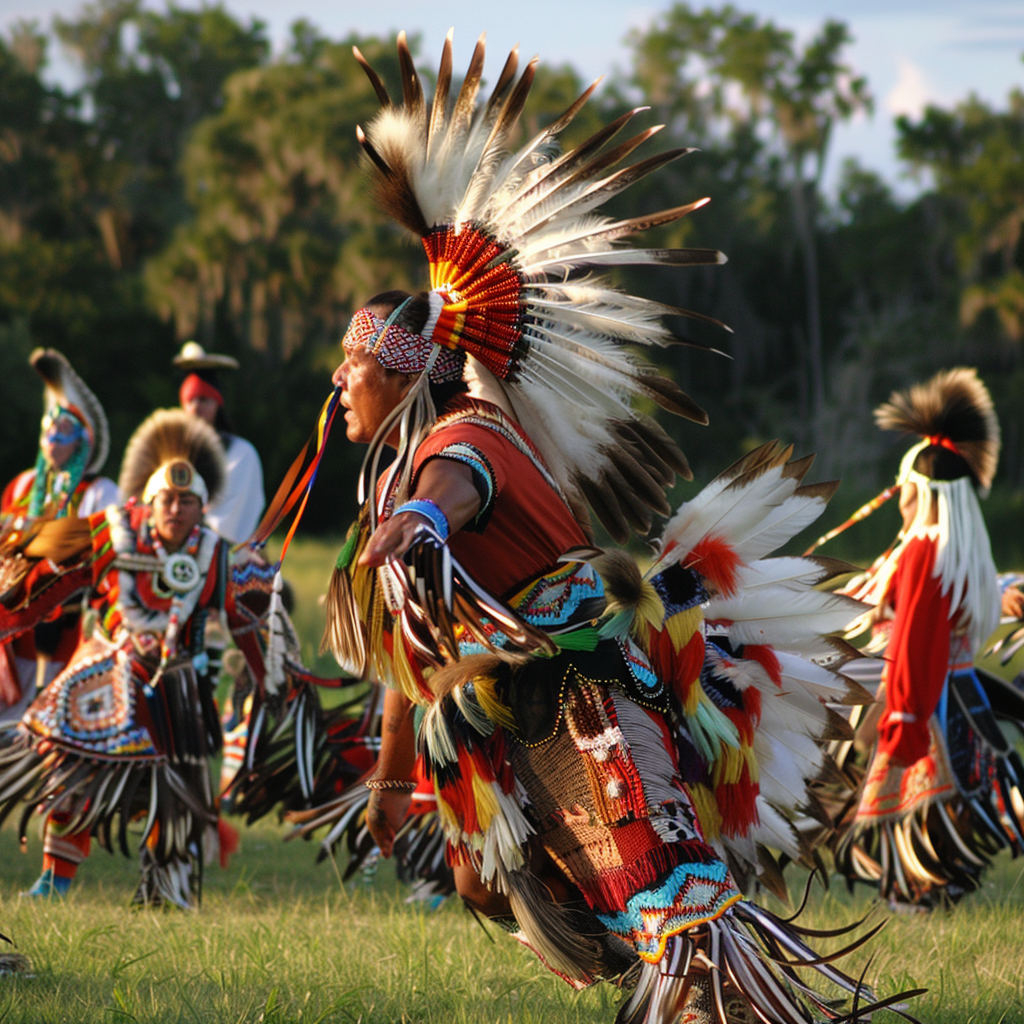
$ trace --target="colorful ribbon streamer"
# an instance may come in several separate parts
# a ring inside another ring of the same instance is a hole
[[[843,523],[819,538],[803,553],[803,557],[809,556],[820,546],[837,536],[856,523],[866,518],[901,490],[898,485],[892,485],[858,509]]]
[[[333,419],[340,402],[340,388],[335,388],[322,407],[316,427],[300,453],[290,467],[256,530],[246,543],[254,548],[262,548],[273,533],[294,507],[301,497],[301,502],[285,539],[277,565],[281,565],[304,512],[325,450]]]

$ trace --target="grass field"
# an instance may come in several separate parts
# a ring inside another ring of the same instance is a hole
[[[281,842],[278,828],[266,824],[243,834],[243,851],[228,870],[208,868],[202,909],[197,912],[132,910],[127,907],[136,882],[134,865],[97,849],[83,867],[68,899],[56,903],[17,898],[39,871],[40,844],[34,835],[24,856],[9,828],[0,833],[2,929],[32,961],[34,976],[0,978],[0,1020],[8,1024],[75,1024],[141,1022],[148,1024],[278,1024],[357,1021],[363,1024],[474,1024],[611,1022],[619,995],[607,985],[576,996],[506,935],[496,933],[493,942],[453,900],[434,912],[405,905],[387,864],[369,885],[361,879],[342,889],[330,862],[315,865],[315,846]],[[914,1013],[928,1024],[1020,1024],[1024,1019],[1024,884],[1020,863],[1003,857],[988,876],[984,888],[951,913],[894,917],[870,946],[874,956],[867,975],[883,991],[926,985],[930,993],[915,1001]],[[852,900],[834,883],[829,893],[816,892],[804,918],[818,927],[832,927],[866,911],[872,903],[865,893]],[[871,955],[859,950],[847,966],[858,974]]]
[[[362,1024],[610,1024],[621,996],[606,985],[578,995],[545,971],[529,953],[500,932],[489,936],[452,900],[435,911],[407,905],[387,863],[369,884],[360,879],[343,888],[330,861],[317,865],[314,844],[281,842],[284,831],[271,822],[243,832],[243,850],[228,869],[208,868],[201,911],[193,912],[132,910],[127,907],[136,883],[135,864],[97,849],[83,867],[67,900],[50,902],[17,898],[38,874],[41,852],[35,825],[24,854],[10,825],[0,832],[0,927],[33,962],[32,977],[0,977],[0,1024],[178,1024],[322,1024],[341,1021]],[[845,968],[856,975],[869,963],[866,977],[883,993],[920,986],[930,990],[911,1009],[925,1024],[1024,1024],[1024,863],[1002,856],[986,877],[984,888],[953,911],[893,917],[869,947],[850,956]],[[308,658],[314,652],[320,614],[314,599],[326,582],[337,546],[327,541],[295,544],[287,572],[297,594],[297,620]],[[827,929],[856,919],[874,906],[869,891],[850,897],[836,881],[828,892],[815,889],[803,922]],[[897,1019],[882,1013],[879,1024]]]

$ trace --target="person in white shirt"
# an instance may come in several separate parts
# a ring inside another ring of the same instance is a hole
[[[224,409],[224,400],[217,375],[220,369],[238,369],[238,361],[227,355],[206,352],[198,343],[191,341],[185,344],[173,361],[175,366],[187,371],[178,393],[181,407],[191,414],[203,419],[218,431],[227,456],[227,480],[222,495],[206,512],[205,522],[221,536],[233,544],[242,543],[254,532],[265,504],[262,466],[258,453],[251,443],[229,431]]]

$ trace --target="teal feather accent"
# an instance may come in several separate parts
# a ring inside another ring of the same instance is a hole
[[[685,715],[690,734],[703,760],[709,765],[717,759],[722,746],[739,747],[739,733],[734,723],[713,704],[702,699],[698,704],[695,715]]]
[[[627,608],[614,614],[604,622],[599,631],[601,639],[624,640],[630,635],[635,618],[635,608]]]

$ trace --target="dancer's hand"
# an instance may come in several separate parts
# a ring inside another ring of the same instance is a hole
[[[431,524],[426,516],[411,511],[399,514],[381,524],[373,534],[359,560],[360,564],[372,567],[384,565],[390,558],[400,558],[411,545],[418,527]]]
[[[385,858],[391,856],[395,837],[410,807],[412,796],[411,792],[404,790],[371,790],[367,811],[367,828]]]
[[[1003,592],[1002,599],[1002,617],[1009,618],[1019,619],[1024,618],[1024,594],[1017,587],[1009,587]]]

